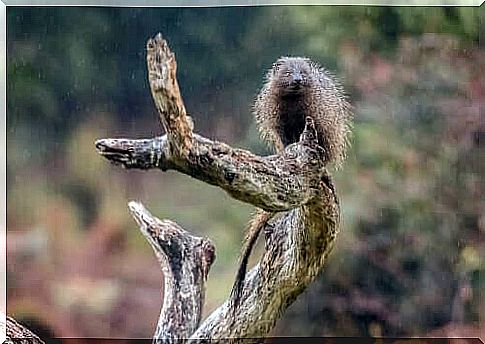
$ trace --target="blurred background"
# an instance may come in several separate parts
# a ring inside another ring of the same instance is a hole
[[[147,84],[145,48],[146,39],[161,31],[177,57],[179,82],[186,105],[199,133],[260,154],[270,153],[258,135],[250,108],[270,64],[281,55],[306,56],[320,62],[340,78],[356,110],[351,151],[343,169],[334,173],[343,211],[342,230],[324,273],[292,304],[271,334],[290,336],[484,336],[484,259],[485,204],[483,190],[485,120],[479,111],[485,100],[484,50],[480,43],[483,8],[354,7],[290,6],[286,7],[174,8],[7,7],[7,153],[7,312],[43,337],[152,337],[160,309],[162,277],[158,263],[127,210],[128,200],[140,200],[155,216],[172,219],[196,234],[210,237],[215,242],[217,258],[209,275],[205,316],[230,295],[245,226],[254,208],[230,198],[223,191],[174,172],[122,170],[96,155],[94,140],[107,137],[149,138],[162,132]],[[258,258],[259,247],[251,262]]]

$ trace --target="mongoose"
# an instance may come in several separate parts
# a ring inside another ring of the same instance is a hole
[[[333,163],[337,169],[345,158],[350,130],[351,108],[340,85],[329,72],[308,58],[298,57],[280,57],[266,73],[266,81],[256,99],[253,110],[262,137],[279,153],[283,152],[286,146],[298,142],[305,126],[305,119],[308,115],[313,119],[316,127],[319,145],[324,149],[325,164]],[[276,213],[259,210],[252,219],[247,230],[235,282],[231,293],[232,305],[235,311],[239,304],[244,283],[249,256],[261,231]]]

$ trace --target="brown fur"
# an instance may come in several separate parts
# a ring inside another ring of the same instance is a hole
[[[276,152],[280,152],[285,148],[284,139],[290,139],[282,130],[285,124],[293,119],[288,115],[298,116],[303,124],[306,116],[311,116],[315,123],[318,134],[319,143],[325,150],[327,163],[334,163],[338,168],[345,158],[348,145],[348,138],[350,131],[351,109],[341,86],[329,72],[307,58],[295,57],[280,57],[266,75],[266,81],[257,97],[254,107],[254,114],[263,138],[276,148]],[[299,70],[304,76],[304,84],[300,93],[297,97],[285,100],[284,93],[288,86],[285,73],[294,71]],[[294,133],[297,139],[304,128],[298,128],[301,132]]]
[[[310,116],[314,121],[317,132],[319,145],[324,147],[326,164],[332,163],[338,169],[346,156],[352,116],[350,104],[346,100],[342,87],[329,72],[307,58],[295,57],[280,57],[266,74],[266,81],[256,99],[254,106],[254,114],[263,138],[280,153],[288,145],[299,141],[300,136],[303,131],[306,117]],[[250,223],[246,236],[241,255],[240,264],[232,291],[233,306],[235,311],[239,304],[243,287],[249,257],[259,235],[262,229],[275,214],[259,210]]]

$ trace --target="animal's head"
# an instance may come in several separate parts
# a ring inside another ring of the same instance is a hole
[[[285,97],[297,96],[303,94],[305,90],[311,84],[310,79],[312,76],[312,72],[313,64],[310,59],[301,57],[280,57],[273,65],[269,72],[268,79],[275,81],[280,96]]]

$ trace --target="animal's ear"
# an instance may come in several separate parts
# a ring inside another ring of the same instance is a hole
[[[272,68],[272,72],[275,73],[278,71],[281,65],[281,62],[277,61],[273,63]]]
[[[283,58],[280,58],[273,63],[272,68],[273,73],[275,73],[279,70],[283,63],[283,59],[285,58],[281,57]]]

